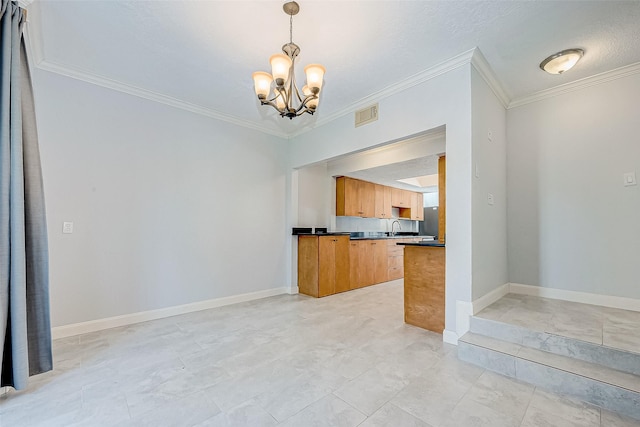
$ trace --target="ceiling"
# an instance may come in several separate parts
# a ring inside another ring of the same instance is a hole
[[[398,180],[427,175],[438,175],[438,160],[439,156],[433,155],[395,163],[349,172],[346,175],[351,177],[392,187],[425,193],[438,191],[438,185],[423,187],[410,185],[398,181]]]
[[[291,120],[281,118],[269,107],[260,107],[254,94],[251,73],[257,70],[269,71],[268,59],[289,40],[289,16],[282,12],[282,1],[138,1],[36,0],[30,4],[27,34],[37,67],[49,70],[282,136],[300,133],[339,115],[349,113],[376,94],[455,57],[478,47],[490,65],[508,101],[522,99],[541,91],[631,64],[640,63],[640,1],[584,1],[299,1],[301,11],[293,20],[293,40],[302,48],[297,67],[297,81],[304,82],[302,67],[309,63],[321,63],[327,67],[318,113]],[[587,51],[582,61],[566,75],[549,75],[537,68],[540,61],[552,53],[573,46]]]

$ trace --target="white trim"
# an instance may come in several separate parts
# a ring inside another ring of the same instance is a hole
[[[482,310],[500,299],[506,295],[510,292],[510,283],[506,283],[472,302],[473,308],[473,315],[477,314]]]
[[[117,81],[85,71],[58,64],[48,60],[44,60],[36,65],[40,69],[117,91],[153,101],[198,114],[234,124],[243,127],[248,128],[283,138],[287,138],[287,134],[283,132],[266,129],[259,124],[216,111],[212,109],[184,101],[156,92]]]
[[[219,298],[182,305],[147,311],[78,323],[56,327],[52,328],[52,339],[58,339],[122,326],[179,315],[223,306],[250,301],[283,294],[287,294],[291,288],[284,287],[283,287]]]
[[[471,302],[456,300],[456,333],[458,337],[460,337],[470,330],[470,318],[474,313],[473,309],[474,309],[473,303]]]
[[[291,295],[299,294],[299,287],[297,286],[293,286],[289,288],[288,287],[287,293]]]
[[[640,300],[630,298],[597,294],[536,286],[514,283],[509,283],[509,290],[511,293],[535,296],[546,298],[562,300],[627,310],[636,311],[640,312]]]
[[[456,331],[457,337],[460,337],[470,330],[470,317],[476,314],[509,293],[510,283],[506,283],[477,299],[471,302],[456,300]]]
[[[16,2],[18,5],[20,7],[24,9],[25,9],[35,0],[16,0]]]
[[[443,334],[443,341],[450,344],[457,345],[458,343],[458,338],[459,338],[456,332],[444,329]]]
[[[471,64],[478,72],[483,79],[491,89],[497,98],[501,103],[505,109],[508,107],[510,100],[503,88],[499,80],[488,62],[481,52],[479,48],[475,48],[471,60]]]
[[[579,90],[629,76],[635,74],[640,73],[640,62],[606,72],[565,84],[549,89],[537,92],[533,94],[517,99],[511,101],[507,108],[510,109],[556,96]]]
[[[326,116],[319,117],[315,125],[317,127],[325,124],[345,115],[353,113],[358,110],[366,107],[388,97],[418,85],[470,63],[473,55],[477,48],[474,48],[464,52],[450,59],[389,86],[348,105],[333,113]],[[300,129],[294,132],[289,136],[294,137],[309,131],[312,129]]]

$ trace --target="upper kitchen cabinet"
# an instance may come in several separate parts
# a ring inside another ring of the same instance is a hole
[[[389,187],[377,184],[374,184],[375,192],[375,218],[387,219],[392,218],[392,204],[391,199],[392,195],[392,191],[391,187]]]
[[[412,206],[412,202],[411,198],[414,193],[409,191],[396,188],[392,188],[391,199],[391,203],[393,207],[404,208],[410,209]]]
[[[368,182],[346,177],[338,177],[336,180],[336,216],[343,216],[375,217],[375,184]]]
[[[424,197],[422,193],[412,193],[411,219],[413,220],[424,221],[424,206],[423,208],[424,202],[423,197]]]

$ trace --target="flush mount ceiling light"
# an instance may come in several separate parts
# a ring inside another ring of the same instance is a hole
[[[292,19],[299,11],[299,5],[293,1],[283,4],[283,11],[290,16],[290,42],[282,46],[283,54],[274,54],[270,59],[272,74],[261,71],[253,72],[254,88],[261,105],[270,105],[278,111],[281,117],[287,117],[292,119],[305,113],[313,114],[317,109],[320,91],[322,87],[325,69],[322,65],[316,64],[307,65],[304,69],[306,75],[307,83],[302,89],[302,96],[296,85],[294,72],[295,60],[301,50],[292,40]],[[271,88],[273,81],[275,83],[272,94]]]
[[[582,57],[585,52],[581,49],[575,48],[561,51],[548,57],[540,63],[540,68],[543,70],[551,74],[561,74],[572,68]]]

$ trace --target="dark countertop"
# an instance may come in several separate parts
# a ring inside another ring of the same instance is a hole
[[[375,240],[396,239],[417,238],[422,238],[427,236],[411,235],[396,235],[394,236],[355,236],[357,237],[351,236],[351,240]]]
[[[367,232],[337,232],[315,233],[306,233],[297,233],[296,236],[340,236],[349,235],[351,240],[375,240],[398,239],[417,238],[434,237],[432,236],[428,236],[413,234],[400,234],[389,236],[382,232],[378,234],[374,232],[371,233]],[[433,243],[433,240],[427,240],[426,243]],[[405,243],[409,245],[414,243]]]
[[[348,232],[328,232],[326,233],[299,233],[295,235],[300,236],[340,236],[345,235],[349,236],[351,234]]]
[[[399,245],[414,246],[435,247],[445,247],[445,243],[442,243],[436,240],[432,241],[430,241],[412,242],[407,243],[401,242],[395,244]]]

